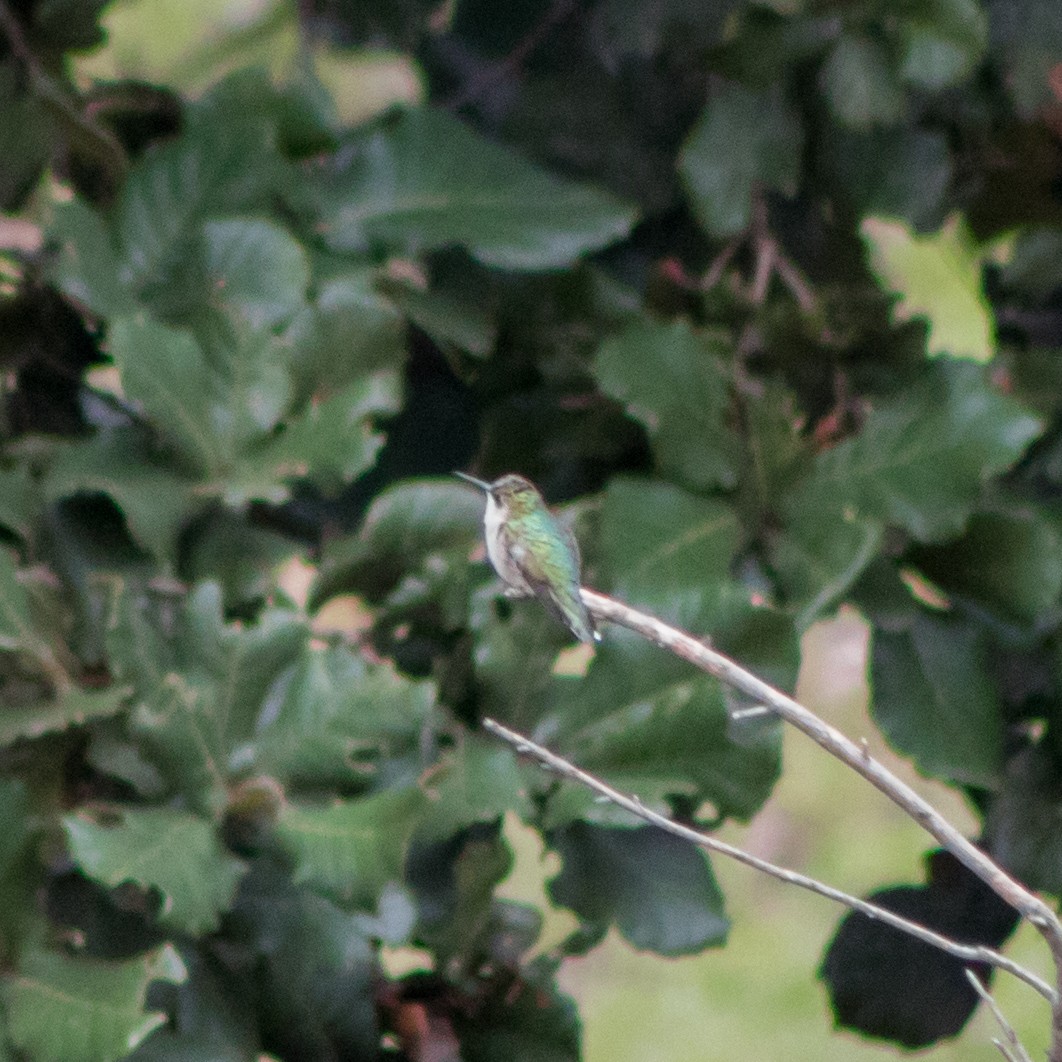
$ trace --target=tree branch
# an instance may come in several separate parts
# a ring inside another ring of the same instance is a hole
[[[861,775],[896,804],[987,885],[1038,929],[1049,945],[1056,968],[1062,977],[1062,924],[1048,905],[1009,875],[916,792],[874,758],[864,744],[857,744],[792,698],[768,685],[727,657],[685,633],[608,596],[584,588],[580,591],[585,604],[596,617],[625,626],[762,704]],[[1062,1032],[1062,1007],[1056,1007],[1059,1019],[1058,1029]]]
[[[839,903],[920,940],[967,962],[983,963],[1006,971],[1032,987],[1053,1005],[1056,1001],[1056,993],[1048,984],[1036,975],[1000,953],[982,946],[962,944],[884,908],[842,891],[801,873],[778,866],[711,836],[678,823],[648,808],[637,798],[624,795],[596,777],[520,734],[489,718],[483,720],[484,728],[512,745],[520,753],[530,755],[556,774],[585,786],[615,805],[679,838],[742,863],[784,882],[810,891]]]

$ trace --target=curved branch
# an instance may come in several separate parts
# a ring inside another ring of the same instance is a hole
[[[1048,905],[1008,874],[917,793],[872,756],[866,746],[853,741],[793,699],[767,684],[722,654],[689,635],[605,595],[584,588],[580,591],[585,604],[596,617],[625,626],[752,698],[810,737],[822,748],[857,772],[908,814],[971,871],[1040,931],[1049,945],[1057,968],[1062,969],[1062,924]]]
[[[1057,993],[1041,978],[1002,954],[986,947],[962,944],[884,908],[842,891],[801,873],[778,866],[711,836],[678,823],[644,806],[637,798],[624,795],[596,777],[520,734],[489,718],[483,720],[484,728],[512,745],[520,753],[529,755],[557,774],[587,787],[611,803],[679,838],[742,863],[780,880],[823,896],[901,931],[966,962],[986,964],[1008,972],[1032,987],[1053,1005],[1057,1003]]]

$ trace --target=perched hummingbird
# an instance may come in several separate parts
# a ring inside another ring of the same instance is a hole
[[[576,538],[556,521],[536,487],[521,475],[507,474],[490,483],[459,472],[456,476],[482,489],[487,497],[484,521],[487,551],[493,567],[506,584],[506,595],[512,597],[537,597],[551,615],[567,626],[579,641],[589,642],[601,639],[580,596],[580,556]]]

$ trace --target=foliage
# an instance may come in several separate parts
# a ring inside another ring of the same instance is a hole
[[[707,860],[529,769],[475,732],[486,713],[528,731],[654,806],[707,826],[756,814],[780,772],[780,733],[772,720],[730,717],[734,695],[624,632],[609,629],[588,663],[535,604],[504,600],[482,558],[479,496],[443,476],[460,467],[531,475],[581,538],[587,582],[706,636],[775,684],[793,686],[801,633],[844,601],[860,607],[872,630],[873,711],[885,735],[924,772],[962,788],[984,822],[983,845],[1022,879],[1058,894],[1061,675],[1062,273],[1061,25],[1054,0],[786,4],[668,0],[380,5],[359,0],[264,7],[259,27],[207,48],[164,80],[79,80],[75,55],[101,46],[107,0],[32,0],[0,3],[0,350],[5,371],[0,457],[0,811],[1,1057],[68,1060],[389,1057],[535,1060],[579,1057],[578,1016],[555,974],[612,926],[638,948],[679,956],[725,941],[725,903]],[[842,1023],[911,1046],[956,1032],[976,1003],[961,977],[846,922],[822,967]],[[535,954],[542,913],[494,895],[513,860],[500,824],[513,815],[541,834],[562,865],[548,892],[581,926],[556,948]],[[881,894],[966,939],[1002,944],[1012,928],[955,867]],[[382,54],[406,71],[398,108],[353,122],[347,91],[374,99]],[[870,947],[897,960],[905,987],[928,977],[938,988],[884,1000],[864,960]],[[415,946],[421,968],[397,975],[383,947]]]

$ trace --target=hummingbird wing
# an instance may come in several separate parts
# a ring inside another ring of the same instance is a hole
[[[520,536],[515,535],[507,528],[503,528],[508,553],[523,579],[539,601],[556,620],[566,626],[580,641],[593,642],[599,638],[592,620],[579,594],[580,578],[580,554],[576,539],[547,512],[542,514],[541,526],[525,526]],[[551,547],[559,535],[568,549],[559,551]]]

